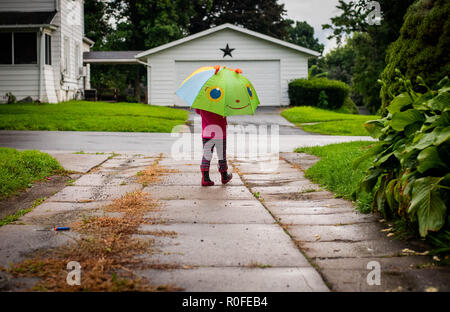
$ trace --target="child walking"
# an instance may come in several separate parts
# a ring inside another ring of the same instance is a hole
[[[194,109],[202,118],[202,131],[203,153],[200,169],[202,173],[202,177],[201,186],[211,186],[215,184],[210,178],[209,173],[211,160],[214,148],[215,146],[218,159],[218,168],[221,175],[221,180],[222,184],[228,183],[232,178],[232,174],[227,172],[228,168],[226,157],[226,134],[227,118],[211,112],[198,109]]]

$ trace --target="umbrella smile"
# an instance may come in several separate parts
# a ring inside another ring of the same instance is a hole
[[[240,107],[232,107],[228,105],[226,106],[232,109],[242,109],[247,107],[251,104],[249,102],[247,105]]]

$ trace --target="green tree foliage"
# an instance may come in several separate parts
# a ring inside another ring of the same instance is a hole
[[[450,84],[446,76],[438,85],[439,90],[431,90],[419,76],[420,86],[426,91],[423,93],[415,92],[412,87],[411,81],[403,77],[397,70],[397,83],[401,84],[405,91],[396,95],[387,108],[388,115],[381,119],[367,122],[365,126],[371,135],[379,140],[366,154],[355,161],[354,167],[357,167],[359,162],[372,156],[376,155],[374,162],[361,182],[361,187],[357,192],[365,191],[374,194],[373,208],[381,212],[385,218],[399,218],[407,222],[407,224],[416,226],[421,236],[425,237],[431,231],[438,231],[449,227],[449,216],[447,207],[450,202],[450,173],[447,159],[450,151]]]
[[[352,81],[354,62],[355,56],[355,52],[353,48],[350,44],[345,44],[347,45],[340,46],[326,54],[325,57],[321,58],[319,62],[319,66],[328,72],[328,78],[341,81],[351,85],[351,79]]]
[[[104,4],[94,0],[87,0],[91,1],[84,13],[90,24],[85,27],[91,27],[102,14],[105,20],[112,19],[116,21],[114,28],[110,29],[101,24],[93,27],[91,31],[91,36],[105,38],[101,45],[95,48],[102,50],[143,50],[158,46],[180,38],[186,34],[190,17],[195,13],[192,2],[180,0],[113,0]],[[119,67],[115,65],[98,65],[92,67],[93,77],[93,85],[98,88],[106,88],[116,85],[124,88],[129,84],[134,84],[136,98],[140,99],[141,91],[140,85],[145,81],[145,69],[142,65],[136,66]],[[111,83],[105,83],[109,80],[116,80]],[[105,37],[104,31],[108,31]]]
[[[287,41],[300,46],[322,53],[324,49],[324,45],[320,43],[318,39],[314,37],[314,28],[305,21],[298,21],[294,22],[293,20],[287,20],[290,25],[288,28],[288,34]]]
[[[106,3],[100,0],[84,0],[84,6],[85,16],[84,20],[85,34],[87,37],[95,42],[94,47],[93,45],[92,50],[102,50],[103,45],[106,43],[106,39],[107,35],[111,32],[111,26],[108,24],[107,19],[106,11],[107,7]]]
[[[229,23],[244,27],[276,38],[283,39],[287,39],[287,29],[290,25],[288,21],[284,19],[285,12],[284,4],[279,4],[277,0],[198,0],[193,3],[195,14],[191,15],[189,26],[189,33],[193,34],[212,27],[220,25],[224,23]]]
[[[384,58],[384,51],[382,46],[378,45],[376,41],[367,33],[355,33],[353,37],[349,39],[347,44],[353,49],[355,57],[352,72],[352,84],[353,93],[360,94],[362,103],[372,114],[376,114],[379,109],[381,104],[379,95],[381,86],[376,82],[385,65]]]
[[[375,24],[371,25],[367,21],[369,12],[366,7],[370,0],[364,0],[348,1],[340,0],[337,6],[342,12],[339,16],[333,17],[330,24],[322,25],[323,29],[329,29],[333,32],[328,38],[336,38],[338,43],[344,42],[344,38],[348,38],[353,34],[357,34],[348,40],[355,53],[352,83],[355,92],[360,94],[362,103],[374,114],[381,106],[381,101],[379,98],[380,86],[376,84],[378,79],[386,64],[385,62],[386,50],[389,44],[398,38],[400,28],[402,24],[402,19],[407,9],[415,0],[400,0],[396,1],[386,0],[378,0],[382,13],[382,20],[380,25]]]
[[[418,75],[426,77],[425,82],[430,85],[436,84],[442,76],[448,75],[450,71],[450,2],[443,0],[420,0],[411,6],[405,17],[405,21],[400,31],[400,37],[389,47],[386,58],[387,65],[381,76],[383,81],[387,84],[381,89],[384,113],[386,107],[390,102],[392,98],[391,94],[397,93],[400,89],[403,86],[395,80],[395,69],[399,69],[404,72],[407,79],[413,79]]]

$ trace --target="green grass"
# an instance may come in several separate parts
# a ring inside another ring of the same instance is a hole
[[[336,194],[339,197],[351,200],[351,195],[373,160],[373,157],[361,163],[357,170],[352,170],[352,164],[354,159],[365,153],[369,145],[374,143],[367,141],[356,141],[353,142],[334,144],[324,146],[304,147],[295,149],[295,152],[302,152],[315,155],[321,158],[319,161],[306,171],[306,177]],[[358,209],[362,212],[369,212],[372,199],[371,194],[361,194],[357,200]]]
[[[172,128],[177,125],[184,124],[188,116],[188,112],[184,110],[138,103],[114,103],[98,102],[76,101],[69,101],[57,104],[37,104],[33,103],[19,104],[10,104],[0,105],[0,129],[15,130],[48,130],[71,131],[102,131],[125,132],[171,132]]]
[[[0,148],[0,199],[4,199],[14,194],[18,191],[31,186],[31,184],[50,175],[63,172],[64,170],[56,160],[48,154],[33,150],[24,151],[20,152],[14,149],[8,148]]]
[[[33,205],[29,208],[16,211],[13,215],[6,216],[5,218],[1,219],[0,220],[0,227],[16,221],[21,217],[27,213],[31,211],[36,207],[46,200],[45,196],[44,198],[38,198],[38,199],[34,201]]]
[[[308,106],[301,106],[299,107],[295,107],[284,110],[281,114],[284,118],[300,127],[306,131],[323,134],[334,135],[368,136],[369,134],[365,129],[363,125],[366,121],[380,118],[379,116],[369,115],[362,115],[348,114],[331,111]],[[304,123],[315,123],[317,124],[306,125]]]

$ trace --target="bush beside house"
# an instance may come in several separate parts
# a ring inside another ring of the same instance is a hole
[[[314,106],[327,109],[339,109],[346,103],[350,110],[355,111],[356,107],[349,97],[350,91],[350,87],[346,84],[340,81],[334,80],[330,80],[326,78],[316,78],[308,80],[302,79],[297,79],[290,82],[289,85],[288,92],[290,100],[290,105],[295,106]]]

